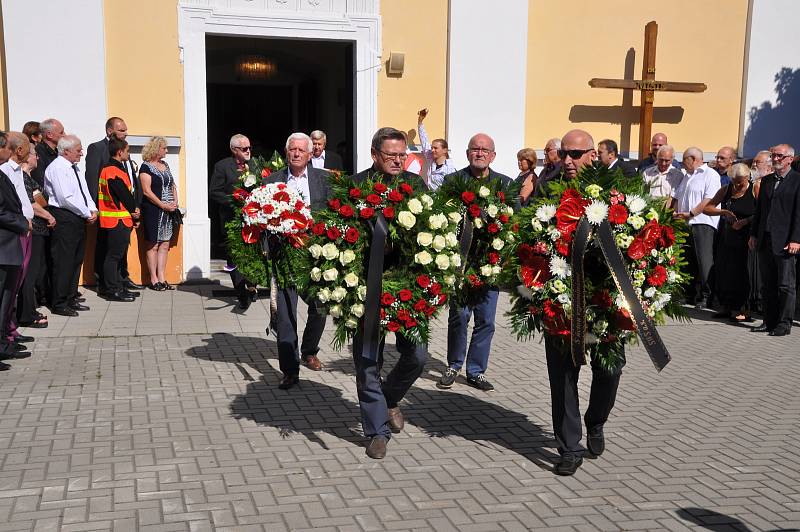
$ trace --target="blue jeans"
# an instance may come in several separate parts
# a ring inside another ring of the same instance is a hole
[[[484,298],[477,304],[460,307],[451,303],[449,315],[447,351],[448,366],[457,371],[463,366],[466,357],[466,373],[469,378],[486,372],[492,339],[495,331],[495,317],[499,292],[496,287],[488,290]],[[470,318],[474,313],[474,327],[468,351],[467,350],[467,331]]]

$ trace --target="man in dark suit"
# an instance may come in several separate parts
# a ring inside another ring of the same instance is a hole
[[[311,163],[313,167],[331,170],[343,170],[343,162],[341,156],[334,151],[326,150],[327,140],[326,134],[320,130],[314,130],[310,135],[313,143],[313,147]]]
[[[790,335],[796,300],[796,258],[800,250],[800,174],[792,169],[790,165],[795,154],[794,149],[785,143],[771,148],[771,158],[774,172],[762,178],[757,200],[758,206],[751,225],[750,249],[757,249],[759,265],[761,272],[764,322],[752,330],[756,332],[768,332],[772,336]]]
[[[35,148],[38,158],[37,167],[32,171],[31,175],[41,187],[44,187],[44,175],[47,168],[58,156],[57,147],[58,142],[64,135],[64,126],[60,121],[54,118],[50,118],[43,120],[40,124],[40,129],[42,133],[42,141],[38,143]]]
[[[359,402],[364,433],[370,440],[365,453],[373,459],[385,458],[387,445],[392,432],[399,433],[404,425],[404,417],[398,405],[411,386],[421,374],[428,356],[427,344],[414,344],[399,332],[395,333],[397,350],[400,354],[399,360],[384,380],[381,376],[385,338],[379,342],[377,361],[363,356],[364,337],[362,324],[353,339],[353,353]],[[394,128],[380,128],[373,137],[371,145],[372,167],[355,175],[354,182],[359,183],[369,179],[379,179],[385,184],[390,186],[401,180],[408,183],[416,190],[427,190],[426,183],[417,175],[404,171],[403,165],[407,156],[407,141],[404,133]],[[396,253],[390,252],[384,258],[384,270],[398,261]],[[391,250],[391,244],[387,242],[386,249]]]
[[[277,301],[277,317],[276,322],[280,370],[283,372],[283,379],[279,385],[279,389],[289,389],[299,382],[300,354],[305,365],[316,372],[322,368],[317,355],[326,320],[326,316],[318,306],[316,300],[308,302],[308,317],[300,349],[298,351],[297,318],[297,292],[293,287],[278,288]],[[273,173],[266,179],[266,183],[284,183],[301,194],[313,212],[326,209],[330,193],[326,171],[311,167],[310,162],[312,147],[310,137],[303,133],[294,133],[287,139],[285,151],[288,167]]]
[[[637,175],[636,168],[630,162],[626,161],[619,157],[618,146],[615,141],[608,139],[604,139],[598,143],[598,147],[597,151],[598,157],[601,163],[610,169],[620,168],[625,177],[631,177]]]
[[[30,233],[31,227],[30,221],[23,215],[22,206],[14,185],[4,173],[0,172],[0,359],[21,358],[27,356],[19,353],[14,344],[6,340],[7,318],[14,302],[14,292],[16,288],[18,274],[23,261],[23,251],[20,237]],[[5,132],[0,132],[0,164],[4,163],[11,157],[11,150],[7,147],[8,141]],[[11,367],[7,364],[0,361],[0,371],[7,370]]]
[[[96,205],[98,204],[99,177],[101,170],[110,162],[109,147],[109,141],[113,138],[124,141],[128,135],[127,125],[121,117],[110,117],[105,124],[106,137],[89,145],[85,159],[86,169],[85,174],[87,187]],[[107,252],[106,233],[97,229],[97,237],[95,249],[94,269],[98,284],[98,293],[103,294],[107,290],[103,280],[103,266]],[[141,205],[143,194],[138,179],[138,167],[132,159],[122,163],[130,179],[133,189],[133,194],[137,207]],[[124,253],[119,263],[123,286],[127,290],[142,290],[143,286],[136,284],[130,279],[127,267],[127,253]]]
[[[248,171],[259,177],[257,170],[251,160],[252,149],[250,140],[242,134],[236,134],[231,137],[229,144],[231,156],[218,161],[215,165],[209,181],[209,199],[216,206],[218,218],[223,237],[226,233],[225,224],[234,218],[234,212],[231,202],[231,195],[236,184],[242,174]],[[230,275],[233,287],[237,290],[240,308],[247,309],[255,296],[255,291],[248,290],[248,285],[246,280],[231,262],[228,256],[226,268]]]

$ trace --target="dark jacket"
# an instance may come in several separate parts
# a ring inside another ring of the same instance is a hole
[[[762,178],[757,201],[757,208],[751,223],[751,235],[758,239],[759,246],[763,244],[765,233],[769,233],[772,245],[772,251],[776,256],[785,253],[784,248],[791,242],[800,242],[800,173],[790,170],[782,180],[776,191],[775,186],[777,179],[776,173],[770,174]]]
[[[111,159],[109,152],[109,139],[106,138],[89,145],[87,151],[85,160],[86,168],[85,176],[87,187],[96,205],[98,201],[99,179],[101,170],[108,164]],[[123,166],[123,170],[129,173],[134,191],[134,197],[137,206],[140,206],[143,195],[138,178],[138,168],[135,162],[130,159],[130,172]]]
[[[623,160],[622,158],[617,158],[617,161],[613,168],[619,168],[622,172],[624,177],[630,177],[634,176],[638,174],[637,170],[631,162]]]
[[[21,266],[23,259],[23,255],[20,236],[28,233],[28,221],[22,213],[22,206],[14,185],[4,173],[0,171],[0,265],[9,266]]]
[[[324,210],[327,206],[327,202],[330,197],[331,193],[327,178],[329,174],[325,170],[313,168],[310,164],[307,167],[309,186],[311,210],[314,211]],[[265,184],[270,183],[286,183],[288,179],[288,174],[289,170],[288,167],[273,173],[263,181]]]
[[[343,170],[343,162],[341,156],[337,153],[329,149],[325,149],[325,169],[332,170]]]
[[[488,182],[500,179],[501,184],[501,188],[505,193],[515,182],[509,177],[503,174],[501,174],[489,168],[489,175],[484,179]],[[443,185],[451,180],[458,179],[468,182],[471,180],[476,179],[469,171],[469,167],[466,167],[458,171],[445,177],[443,181]],[[515,210],[519,210],[520,206],[519,201],[519,196],[513,198],[514,202],[512,205]],[[507,196],[506,201],[510,201],[513,199]]]
[[[37,144],[35,148],[38,158],[37,166],[31,173],[31,177],[34,178],[40,187],[44,187],[44,177],[46,168],[58,157],[58,152],[43,141]]]
[[[217,162],[214,167],[212,174],[209,180],[209,198],[217,206],[220,218],[223,225],[228,221],[233,218],[233,209],[230,203],[230,197],[233,191],[234,186],[237,182],[241,174],[233,157],[227,157]],[[251,173],[259,177],[260,175],[255,167],[254,161],[252,159],[247,163]]]

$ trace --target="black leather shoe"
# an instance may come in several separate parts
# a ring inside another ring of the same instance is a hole
[[[247,310],[251,304],[251,300],[249,292],[245,288],[244,290],[240,290],[238,296],[239,308],[243,310]]]
[[[11,367],[9,364],[8,364],[1,362],[0,363],[0,371],[6,371],[12,368]]]
[[[764,323],[762,322],[761,324],[751,329],[751,332],[755,332],[759,333],[764,332],[770,332],[773,330]]]
[[[27,351],[19,351],[21,352],[9,353],[4,353],[0,354],[0,360],[12,360],[29,358],[31,355],[31,353]]]
[[[127,290],[128,289],[123,289],[122,292],[125,295],[136,298],[136,297],[140,297],[141,294],[139,292]]]
[[[299,376],[285,376],[279,384],[278,388],[282,390],[288,390],[290,389],[299,383]]]
[[[74,309],[67,307],[62,308],[52,308],[50,313],[63,316],[74,317],[79,315]]]
[[[132,280],[128,279],[124,279],[126,280],[123,280],[123,286],[125,289],[134,290],[141,290],[145,288],[143,285],[135,284]]]
[[[77,311],[87,311],[91,308],[78,302],[73,302],[68,305],[70,309]]]
[[[388,440],[385,436],[373,436],[366,448],[366,453],[370,458],[375,459],[383,459],[386,455]]]
[[[85,298],[81,296],[77,296],[77,297],[71,299],[71,302],[83,303],[87,300]]]
[[[582,464],[583,460],[581,456],[573,454],[567,454],[562,457],[560,462],[556,464],[553,470],[555,474],[562,476],[572,476]]]
[[[605,447],[604,435],[602,429],[598,429],[591,432],[587,432],[587,447],[589,452],[593,457],[597,457],[601,456],[604,451]]]
[[[781,326],[777,327],[773,330],[769,332],[769,336],[785,336],[790,335],[791,331],[791,329],[787,327],[779,327]]]
[[[23,335],[19,335],[14,338],[14,343],[26,343],[35,341],[35,337]]]
[[[126,302],[131,302],[135,301],[135,297],[131,295],[128,295],[121,291],[119,292],[113,292],[107,293],[104,297],[107,301]]]

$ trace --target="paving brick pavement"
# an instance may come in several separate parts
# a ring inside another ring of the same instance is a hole
[[[330,348],[330,326],[323,341],[323,372],[301,371],[301,387],[280,392],[275,339],[265,336],[266,305],[260,300],[244,313],[235,311],[232,297],[219,294],[220,286],[198,284],[171,292],[145,292],[137,303],[106,303],[87,290],[89,310],[77,318],[51,317],[51,328],[34,331],[33,356],[0,375],[0,530],[129,531],[429,530],[448,531],[559,529],[568,530],[771,530],[800,528],[800,460],[795,449],[800,438],[800,348],[793,337],[770,338],[699,315],[692,324],[671,324],[660,328],[674,360],[660,375],[655,371],[641,348],[632,348],[615,409],[606,428],[607,450],[601,459],[587,460],[574,478],[555,477],[550,470],[555,453],[543,345],[536,341],[518,344],[500,318],[488,374],[498,391],[484,394],[460,382],[447,392],[434,387],[445,360],[444,321],[438,322],[426,371],[401,405],[408,419],[405,431],[391,440],[387,459],[373,462],[364,455],[350,354]],[[581,383],[581,400],[585,406],[590,375],[587,370]],[[507,308],[507,299],[501,298],[500,313]],[[388,348],[389,365],[397,354]]]

